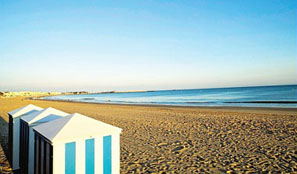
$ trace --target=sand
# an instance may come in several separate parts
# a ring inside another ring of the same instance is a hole
[[[119,127],[123,129],[121,136],[121,173],[272,173],[297,173],[297,109],[272,109],[218,108],[195,108],[155,106],[141,106],[75,103],[69,102],[45,101],[28,100],[20,98],[0,99],[1,130],[0,140],[4,150],[7,150],[8,119],[7,112],[23,106],[30,103],[43,107],[53,107],[69,113],[77,112],[111,124]],[[0,161],[0,165],[6,162]]]

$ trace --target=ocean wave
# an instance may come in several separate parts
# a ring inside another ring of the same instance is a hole
[[[223,102],[226,103],[253,103],[268,104],[297,104],[297,101],[232,101],[230,102]]]
[[[81,98],[83,99],[78,99],[81,100],[95,100],[95,98]]]

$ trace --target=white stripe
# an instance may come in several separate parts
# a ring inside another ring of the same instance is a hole
[[[103,174],[103,138],[101,135],[100,137],[96,137],[95,140],[95,145],[94,149],[95,157],[95,174]]]
[[[85,172],[85,141],[76,141],[76,165],[75,163],[76,168],[75,171],[76,169],[76,174],[84,174]]]
[[[53,147],[53,173],[56,174],[61,174],[65,173],[65,144],[55,144]]]
[[[112,174],[119,174],[120,172],[120,138],[119,134],[113,134],[112,137],[112,153],[111,151],[112,163],[111,165],[112,169]]]

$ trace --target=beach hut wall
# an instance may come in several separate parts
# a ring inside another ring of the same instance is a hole
[[[20,138],[20,118],[27,115],[43,110],[43,108],[30,104],[28,105],[15,110],[8,112],[9,118],[9,139],[8,144],[9,142],[9,147],[8,158],[11,166],[13,170],[15,170],[19,169],[19,162]]]
[[[69,115],[69,114],[59,110],[50,107],[43,110],[28,115],[21,118],[20,123],[20,129],[21,127],[20,136],[20,145],[21,143],[20,150],[20,158],[19,156],[20,162],[20,168],[22,173],[25,174],[30,173],[28,174],[33,174],[34,172],[34,134],[33,129],[32,127],[48,122],[52,121],[59,118]]]
[[[120,170],[120,134],[122,129],[113,126],[80,114],[75,113],[71,115],[61,118],[33,127],[35,134],[35,174],[48,173],[58,174],[62,173],[91,174],[119,174]]]
[[[53,147],[51,143],[45,138],[41,135],[37,133],[35,133],[34,150],[35,151],[34,156],[35,160],[34,161],[34,174],[54,174],[53,171]],[[68,173],[64,172],[62,172],[66,174]]]

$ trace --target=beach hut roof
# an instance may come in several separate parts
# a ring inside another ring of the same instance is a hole
[[[28,104],[30,105],[27,105],[18,109],[8,112],[13,118],[25,115],[28,115],[38,111],[42,110],[43,108],[36,106],[32,104]]]
[[[119,133],[123,130],[119,128],[102,122],[86,116],[76,113],[75,113],[68,116],[54,120],[53,121],[42,124],[39,125],[33,128],[36,131],[42,135],[53,143],[58,142],[63,142],[72,141],[76,139],[85,138],[89,138],[100,135],[108,135],[116,133]]]
[[[26,121],[29,125],[37,122],[39,123],[46,122],[59,118],[63,116],[66,116],[70,114],[64,112],[51,107],[50,107],[43,110],[41,110],[37,112],[32,113],[21,118],[22,120]]]

